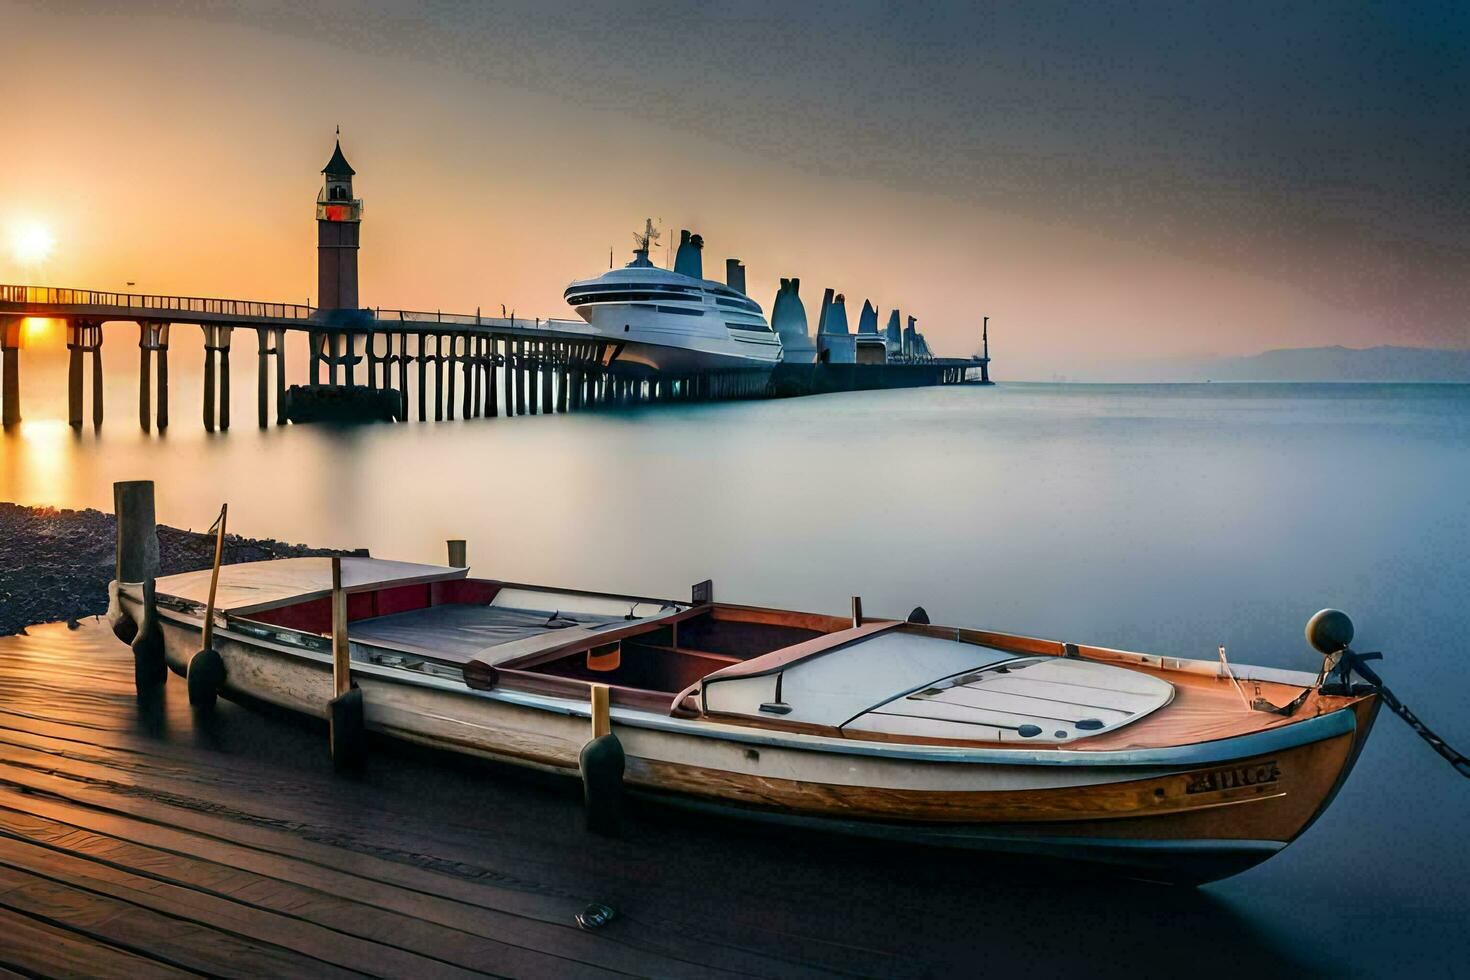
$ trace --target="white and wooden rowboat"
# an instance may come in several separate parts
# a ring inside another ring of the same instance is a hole
[[[1162,657],[1001,633],[884,619],[836,617],[728,604],[588,593],[469,577],[465,569],[348,557],[340,561],[352,682],[361,693],[367,730],[442,749],[577,776],[591,735],[592,689],[603,684],[611,694],[608,724],[626,759],[621,781],[628,791],[687,807],[846,833],[1102,863],[1153,879],[1200,882],[1239,872],[1280,851],[1314,821],[1346,778],[1371,728],[1380,701],[1371,690],[1323,688],[1319,675],[1239,666],[1233,673],[1260,700],[1253,709],[1220,663]],[[212,647],[224,664],[223,692],[326,718],[334,697],[331,559],[302,558],[224,566],[220,571]],[[201,646],[210,575],[208,570],[157,579],[156,614],[169,667],[183,675]],[[121,616],[145,623],[143,586],[119,585]]]

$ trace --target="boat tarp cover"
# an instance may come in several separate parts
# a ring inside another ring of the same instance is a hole
[[[354,622],[351,628],[352,641],[393,649],[420,653],[441,660],[463,663],[475,658],[490,648],[550,632],[566,635],[564,631],[601,627],[612,623],[625,624],[624,617],[479,605],[444,605]]]
[[[237,614],[246,614],[327,595],[331,590],[331,558],[323,556],[270,560],[221,566],[216,601],[216,610]],[[377,588],[463,578],[468,569],[359,557],[342,557],[343,586],[349,593]],[[210,568],[159,578],[156,584],[158,593],[201,604],[207,604],[211,574]]]

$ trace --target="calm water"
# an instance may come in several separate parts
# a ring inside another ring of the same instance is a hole
[[[237,381],[236,430],[211,437],[200,431],[194,387],[176,389],[173,428],[164,440],[138,433],[125,391],[100,435],[38,420],[0,440],[0,500],[110,509],[112,480],[147,477],[158,481],[160,521],[203,528],[228,499],[232,530],[326,545],[367,546],[377,555],[442,561],[445,537],[466,537],[476,571],[497,577],[675,596],[709,576],[720,598],[841,613],[858,593],[870,614],[901,615],[921,603],[937,621],[1208,658],[1222,642],[1236,661],[1315,669],[1300,634],[1306,618],[1328,604],[1351,612],[1362,648],[1387,651],[1382,672],[1404,699],[1462,750],[1470,747],[1470,684],[1464,654],[1470,611],[1470,387],[1251,385],[1143,386],[1010,385],[832,396],[775,402],[653,408],[622,413],[363,428],[254,429],[253,370]],[[1263,947],[1319,970],[1454,972],[1470,958],[1470,848],[1464,846],[1470,787],[1386,713],[1357,770],[1332,809],[1300,842],[1258,870],[1208,888],[1223,935],[1200,936],[1201,957],[1213,960]],[[1107,928],[1167,929],[1168,893],[1140,902]]]

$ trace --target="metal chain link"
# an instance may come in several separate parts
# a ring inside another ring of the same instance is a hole
[[[1455,770],[1465,777],[1470,778],[1470,759],[1450,746],[1426,725],[1386,687],[1379,683],[1378,691],[1385,704],[1407,724],[1417,734],[1439,754],[1449,762]]]
[[[1418,718],[1384,683],[1379,675],[1365,663],[1365,659],[1377,659],[1379,654],[1360,654],[1345,649],[1337,666],[1338,674],[1345,679],[1354,670],[1374,687],[1385,704],[1442,757],[1462,776],[1470,779],[1470,759],[1450,746]]]

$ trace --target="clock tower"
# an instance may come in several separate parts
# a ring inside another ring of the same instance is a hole
[[[362,209],[362,201],[353,196],[352,179],[355,173],[344,157],[339,138],[331,159],[323,170],[324,184],[317,201],[318,241],[318,308],[325,310],[348,309],[359,309],[357,260]]]

